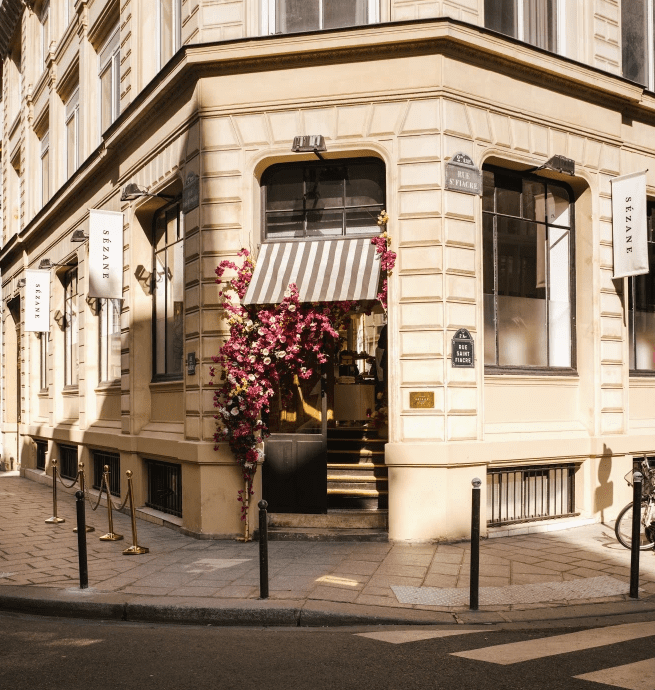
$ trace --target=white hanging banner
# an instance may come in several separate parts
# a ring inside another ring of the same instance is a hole
[[[25,325],[24,330],[30,332],[49,332],[50,328],[50,270],[38,270],[30,269],[25,271]]]
[[[613,248],[614,260],[614,278],[618,278],[644,274],[649,272],[647,241],[646,180],[646,170],[612,179]]]
[[[96,210],[89,210],[89,287],[88,296],[94,298],[109,298],[122,299],[123,295],[123,214],[119,212]]]

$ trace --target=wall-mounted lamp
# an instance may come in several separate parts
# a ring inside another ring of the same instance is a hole
[[[531,172],[535,172],[540,170],[547,169],[573,176],[575,175],[575,161],[564,156],[560,155],[554,155],[543,164],[533,169]]]
[[[79,229],[74,231],[71,237],[71,242],[77,243],[81,243],[87,241],[89,237],[83,230]]]
[[[17,288],[20,288],[25,287],[26,283],[26,279],[24,278],[20,278],[17,283]]]
[[[324,160],[324,157],[318,152],[327,151],[325,140],[323,135],[310,135],[306,136],[298,136],[294,137],[292,148],[292,152],[309,153],[313,152],[319,159]]]
[[[49,258],[45,258],[40,261],[38,268],[42,270],[46,270],[55,267],[63,267],[61,266],[71,267],[75,265],[74,263],[68,264],[70,263],[55,263],[51,262]]]
[[[65,318],[63,313],[59,310],[58,310],[54,312],[54,317],[53,317],[55,321],[62,330],[64,326],[64,324]]]
[[[120,199],[122,201],[132,201],[144,196],[157,197],[164,199],[172,199],[176,197],[164,194],[152,194],[148,192],[146,188],[140,186],[134,183],[128,183],[123,189]]]

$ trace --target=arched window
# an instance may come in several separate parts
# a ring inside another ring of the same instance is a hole
[[[368,235],[378,234],[377,217],[385,204],[385,166],[381,160],[374,158],[357,158],[326,161],[305,161],[298,163],[274,165],[265,172],[262,178],[265,240],[273,240]]]
[[[532,175],[486,166],[483,172],[483,256],[485,365],[499,370],[519,367],[571,369],[574,365],[574,286],[573,196],[567,185]]]

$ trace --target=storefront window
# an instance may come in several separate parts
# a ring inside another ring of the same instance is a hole
[[[573,368],[573,270],[572,211],[571,194],[565,185],[533,176],[495,168],[484,169],[483,220],[483,255],[485,366],[502,368],[532,367],[537,368]]]
[[[184,288],[184,269],[183,218],[180,212],[180,203],[176,202],[165,207],[157,212],[154,219],[154,265],[153,270],[154,300],[153,331],[154,353],[154,377],[181,378],[183,370],[183,355],[184,343],[183,334]]]
[[[632,277],[628,281],[629,287],[628,304],[629,318],[630,370],[636,372],[655,373],[655,203],[650,202],[648,206],[647,214],[648,224],[648,241],[649,273]]]
[[[384,207],[385,189],[385,167],[382,161],[372,158],[362,158],[330,162],[322,161],[275,165],[267,170],[262,179],[265,215],[265,238],[269,240],[282,239],[369,235],[378,234],[377,217]]]

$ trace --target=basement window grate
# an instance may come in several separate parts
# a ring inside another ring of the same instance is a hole
[[[567,464],[535,466],[512,468],[489,468],[487,472],[487,525],[491,527],[523,522],[564,517],[576,515],[575,508],[575,463]]]

